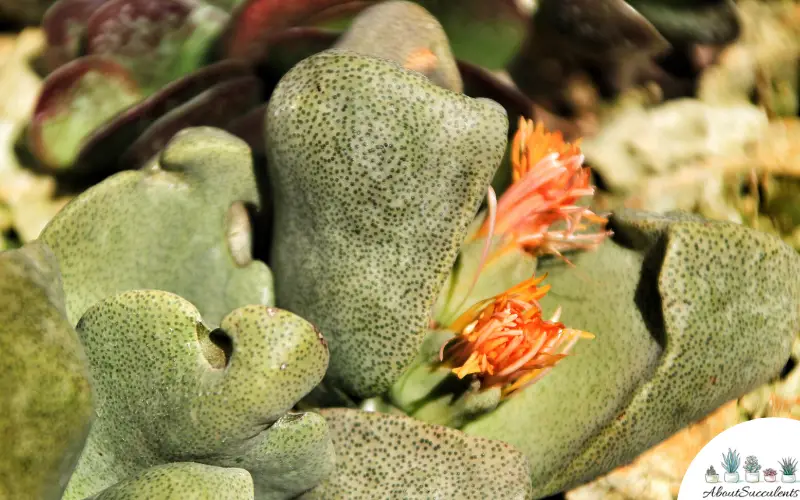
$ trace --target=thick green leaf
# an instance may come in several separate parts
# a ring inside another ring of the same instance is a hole
[[[509,500],[530,498],[531,490],[525,457],[512,447],[498,441],[471,437],[453,429],[427,424],[408,417],[337,408],[320,411],[330,426],[337,455],[337,466],[331,477],[301,498],[308,499],[420,499],[441,498],[469,500],[474,499],[500,499]]]
[[[269,172],[276,208],[272,255],[279,305],[316,323],[330,341],[332,358],[327,380],[353,395],[364,397],[383,393],[413,360],[430,322],[431,309],[504,152],[507,139],[507,119],[504,110],[492,101],[474,99],[440,88],[421,75],[384,60],[333,49],[304,60],[285,76],[272,95],[267,112],[266,132]]]
[[[244,142],[224,132],[209,128],[185,129],[174,137],[156,162],[141,170],[121,172],[81,194],[60,212],[43,231],[40,238],[51,247],[59,260],[64,280],[69,320],[74,324],[88,307],[108,296],[128,290],[153,289],[169,291],[185,297],[199,308],[208,320],[216,324],[228,310],[248,304],[271,305],[273,301],[271,272],[263,262],[249,260],[249,248],[232,247],[230,235],[241,225],[246,234],[250,233],[247,219],[238,202],[258,204],[258,197],[250,152]]]
[[[65,316],[62,286],[55,257],[45,245],[36,242],[19,249],[0,253],[0,351],[0,387],[0,446],[5,452],[0,464],[0,498],[33,498],[56,500],[60,498],[84,445],[92,418],[92,399],[86,358],[77,335]]]
[[[142,95],[140,90],[124,67],[110,60],[96,56],[81,58],[63,66],[47,77],[36,105],[28,135],[29,145],[44,168],[63,169],[70,167],[78,156],[85,142],[98,127],[141,99]]]
[[[410,1],[394,0],[378,4],[365,10],[357,16],[347,31],[336,44],[336,48],[345,49],[394,61],[406,68],[420,72],[442,87],[458,92],[463,91],[463,84],[445,32],[435,17],[422,7]]]
[[[241,469],[227,469],[192,463],[171,463],[150,468],[99,493],[87,500],[138,500],[142,499],[159,500],[183,500],[187,498],[225,500],[254,500],[253,483],[250,473]]]
[[[463,427],[466,433],[503,440],[516,446],[529,457],[535,496],[541,497],[578,485],[627,462],[688,424],[702,418],[723,403],[744,394],[778,374],[789,356],[791,342],[800,327],[800,285],[795,278],[800,272],[800,259],[794,250],[772,236],[734,224],[711,222],[692,216],[625,212],[614,215],[610,225],[616,235],[597,250],[575,258],[576,270],[557,265],[550,267],[551,293],[541,301],[545,310],[563,305],[562,319],[567,325],[594,333],[597,338],[577,344],[573,355],[561,362],[549,375],[500,406],[497,410]]]
[[[324,420],[316,414],[285,414],[321,380],[328,363],[328,349],[319,332],[306,321],[290,313],[265,306],[246,306],[227,315],[217,330],[205,325],[195,307],[174,294],[158,291],[131,291],[103,300],[89,309],[76,327],[87,354],[97,402],[97,417],[77,468],[69,484],[65,499],[77,499],[92,495],[151,466],[179,460],[195,461],[219,466],[244,468],[252,474],[258,499],[286,499],[315,486],[330,471],[334,459]]]

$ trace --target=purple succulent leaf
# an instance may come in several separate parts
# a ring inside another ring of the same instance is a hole
[[[192,2],[188,0],[109,0],[96,10],[89,19],[86,31],[87,52],[112,58],[130,69],[146,93],[154,92],[166,84],[192,72],[206,62],[212,45],[227,22],[228,16],[224,11],[204,3]]]
[[[95,56],[86,56],[64,65],[47,77],[37,102],[28,132],[29,147],[42,166],[49,170],[57,171],[67,169],[72,166],[84,143],[96,128],[141,99],[140,90],[127,70],[114,61]]]
[[[88,20],[93,12],[108,0],[59,0],[46,11],[42,21],[42,26],[47,42],[45,57],[45,64],[48,71],[52,71],[74,59],[80,55],[81,43],[85,34]]]
[[[250,68],[246,65],[237,61],[227,60],[210,65],[167,85],[158,92],[129,108],[98,128],[88,137],[76,159],[74,168],[78,171],[93,172],[104,170],[107,175],[122,167],[115,162],[109,162],[108,158],[128,149],[147,129],[163,116],[217,85],[225,82],[238,80],[252,75]]]
[[[249,76],[223,82],[209,89],[163,116],[154,123],[129,147],[120,160],[120,167],[126,169],[139,168],[162,149],[173,136],[181,130],[188,127],[209,126],[227,130],[232,121],[257,106],[261,100],[261,84],[258,78]]]
[[[270,48],[272,40],[283,31],[294,27],[307,26],[319,19],[318,16],[340,5],[353,4],[353,0],[249,0],[241,5],[234,14],[222,37],[222,51],[225,57],[241,58],[253,61],[260,61],[265,59]]]

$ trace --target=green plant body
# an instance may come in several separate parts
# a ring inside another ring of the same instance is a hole
[[[744,466],[744,470],[748,473],[758,473],[761,468],[761,466],[758,461],[757,457],[753,455],[746,457]]]
[[[730,474],[735,473],[738,469],[740,465],[740,456],[738,452],[729,448],[728,452],[723,455],[723,460],[721,464],[726,473]]]
[[[778,461],[784,475],[794,475],[797,469],[798,461],[794,458],[788,457]]]

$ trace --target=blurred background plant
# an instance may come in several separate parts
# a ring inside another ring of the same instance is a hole
[[[746,225],[777,235],[800,250],[800,123],[798,119],[800,40],[800,2],[785,0],[705,0],[698,2],[671,0],[469,0],[462,2],[418,1],[440,21],[448,37],[466,95],[494,98],[508,110],[512,135],[519,117],[534,118],[570,138],[583,137],[582,148],[599,189],[595,199],[599,211],[626,207],[665,212],[677,208]],[[212,125],[243,137],[254,150],[255,160],[263,162],[262,125],[265,104],[280,77],[299,60],[333,45],[357,12],[376,2],[333,0],[274,1],[262,0],[81,0],[39,1],[0,0],[0,141],[0,250],[34,240],[48,221],[77,193],[115,171],[139,167],[157,153],[176,131],[189,126]],[[795,342],[791,359],[779,379],[726,406],[639,457],[634,463],[566,494],[566,498],[674,498],[691,459],[714,435],[743,420],[774,416],[800,419],[800,341]],[[509,178],[507,167],[499,172],[494,182],[501,190]],[[108,165],[109,150],[119,161]]]

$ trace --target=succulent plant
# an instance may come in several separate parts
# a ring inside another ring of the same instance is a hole
[[[763,473],[765,477],[775,477],[777,476],[777,472],[775,469],[771,468],[766,468]]]
[[[757,473],[760,471],[761,467],[756,456],[752,455],[746,457],[744,465],[744,470],[749,473]]]
[[[717,473],[714,467],[710,465],[706,472],[706,475],[713,476],[713,475],[717,475]]]
[[[787,457],[779,460],[779,465],[784,475],[792,475],[796,473],[798,463],[796,458]]]
[[[409,2],[387,2],[363,11],[343,38],[332,37],[318,26],[342,15],[343,2],[199,2],[136,0],[60,0],[48,14],[50,74],[29,131],[35,156],[55,170],[107,176],[59,212],[34,243],[0,255],[0,270],[12,276],[2,296],[3,337],[11,350],[60,336],[65,354],[15,355],[5,376],[64,380],[58,399],[37,388],[47,411],[34,431],[49,459],[13,470],[51,498],[131,498],[177,487],[217,498],[544,498],[601,475],[781,372],[799,327],[800,255],[777,238],[748,228],[681,213],[660,214],[623,210],[605,216],[590,205],[594,189],[579,146],[527,119],[534,112],[529,99],[471,64],[456,60],[436,19]],[[142,41],[165,52],[150,66],[143,57]],[[739,456],[730,449],[723,466],[738,470]],[[124,21],[119,39],[102,32]],[[146,25],[153,38],[140,39],[139,24]],[[24,413],[14,428],[36,420]],[[9,341],[21,331],[27,343]]]
[[[724,470],[728,473],[735,473],[738,469],[740,465],[740,455],[733,450],[729,449],[727,453],[723,455],[723,460],[721,463]]]

